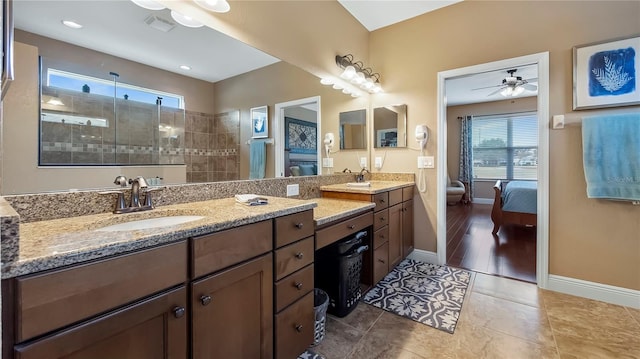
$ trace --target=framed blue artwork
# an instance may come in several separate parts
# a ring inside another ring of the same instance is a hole
[[[268,137],[268,106],[261,106],[261,107],[250,108],[250,112],[252,127],[252,138],[264,138]]]
[[[640,36],[573,47],[573,109],[576,110],[635,105],[640,104],[640,48]]]
[[[289,151],[290,153],[311,154],[317,153],[317,136],[316,123],[310,122],[288,117],[285,117],[285,146]]]

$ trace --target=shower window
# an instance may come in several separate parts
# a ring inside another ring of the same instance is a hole
[[[116,72],[105,73],[105,78],[98,78],[51,68],[47,68],[42,73],[41,84],[40,150],[39,165],[44,166],[163,165],[170,164],[184,164],[185,143],[184,138],[185,121],[184,100],[183,96],[123,83]]]

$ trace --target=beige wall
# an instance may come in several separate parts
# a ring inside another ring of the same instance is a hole
[[[185,166],[150,166],[70,168],[59,167],[55,168],[38,167],[39,100],[38,75],[38,48],[17,42],[14,49],[15,65],[15,80],[4,98],[3,131],[2,146],[4,155],[3,164],[3,194],[17,194],[81,188],[102,188],[114,186],[112,182],[116,176],[122,174],[128,177],[142,176],[147,177],[164,177],[167,183],[182,183],[186,181]]]
[[[437,128],[437,73],[441,71],[546,51],[550,52],[550,114],[572,113],[572,47],[640,33],[640,1],[541,2],[537,1],[465,1],[374,32],[370,36],[370,63],[381,75],[385,94],[371,97],[373,106],[399,102],[408,103],[410,130],[420,123],[426,123],[434,132]],[[552,132],[550,136],[550,273],[562,276],[640,290],[640,207],[624,203],[587,199],[582,163],[580,127],[574,127]],[[427,172],[428,191],[416,205],[416,215],[427,220],[415,220],[416,248],[435,251],[436,235],[436,209],[435,170]],[[415,166],[417,151],[399,150],[392,157],[390,171],[412,170]],[[426,147],[429,154],[436,154],[437,142],[445,139],[435,139]],[[518,20],[516,26],[505,27],[515,15]],[[628,110],[639,110],[637,106]]]
[[[315,96],[321,96],[321,107],[320,111],[321,121],[320,145],[325,133],[332,132],[337,136],[339,132],[339,113],[342,112],[368,108],[368,98],[353,98],[329,87],[319,84],[318,78],[299,68],[283,61],[278,63],[225,80],[216,83],[214,100],[216,113],[240,109],[240,178],[248,178],[249,172],[249,146],[244,145],[251,136],[250,108],[265,105],[269,105],[269,136],[273,138],[274,132],[275,104]],[[353,169],[357,168],[357,151],[351,150],[344,150],[331,155],[334,159],[334,171],[340,171],[347,167]],[[274,146],[267,145],[267,160],[266,177],[274,177],[275,155]],[[366,151],[360,150],[360,155],[366,155]]]
[[[460,139],[461,121],[457,118],[472,115],[474,116],[504,114],[529,111],[536,111],[537,107],[537,97],[526,97],[507,100],[455,106],[447,106],[447,166],[449,175],[454,179],[458,179],[459,173]],[[474,181],[474,198],[494,199],[494,194],[493,186],[496,181]]]

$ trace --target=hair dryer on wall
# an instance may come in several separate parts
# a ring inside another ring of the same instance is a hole
[[[324,137],[324,142],[326,157],[329,157],[330,152],[333,147],[335,142],[335,138],[334,134],[329,132],[330,133],[326,133]]]
[[[428,131],[428,127],[425,125],[417,125],[415,129],[415,138],[420,147],[421,150],[424,150],[428,141],[429,135]]]

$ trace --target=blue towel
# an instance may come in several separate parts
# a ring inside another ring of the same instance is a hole
[[[626,200],[640,200],[640,113],[631,113],[629,114],[595,116],[584,118],[582,124],[583,156],[584,169],[587,186],[587,194],[589,198],[600,198]]]
[[[266,160],[266,145],[265,140],[256,139],[252,139],[250,145],[250,172],[249,179],[260,179],[265,178]]]

